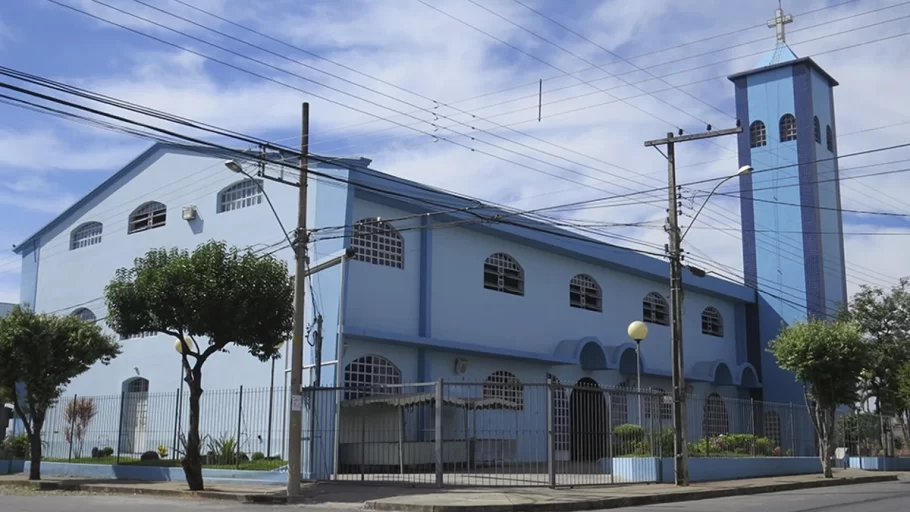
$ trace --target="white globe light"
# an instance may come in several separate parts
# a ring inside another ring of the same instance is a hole
[[[647,337],[648,333],[648,327],[644,322],[640,321],[634,321],[629,324],[627,331],[629,337],[636,341],[641,341]]]
[[[182,340],[178,338],[175,341],[174,348],[177,353],[182,355],[184,354],[184,350],[183,348],[184,344]],[[187,347],[189,347],[189,343],[187,343]]]

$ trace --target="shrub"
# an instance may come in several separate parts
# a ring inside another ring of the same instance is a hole
[[[162,445],[158,445],[157,450],[157,452],[161,459],[163,459],[167,458],[168,454],[168,450],[166,446]]]
[[[265,460],[265,455],[261,452],[254,452],[252,455],[251,459],[254,461]]]
[[[147,451],[140,456],[140,461],[161,460],[157,451]]]
[[[30,449],[27,435],[23,433],[19,435],[9,437],[0,444],[0,459],[4,458],[15,459],[29,459]]]
[[[235,464],[238,460],[238,445],[235,439],[231,437],[224,436],[217,439],[210,439],[208,442],[208,453],[211,463],[218,464]],[[246,456],[241,453],[241,458]]]
[[[623,442],[637,442],[643,440],[645,433],[644,428],[638,425],[630,424],[623,424],[615,427],[613,430],[614,435]]]
[[[108,457],[112,456],[114,452],[114,448],[107,446],[109,447],[104,447],[101,451],[101,456],[104,457]]]
[[[97,447],[93,447],[91,450],[91,457],[94,458],[99,458],[103,455],[101,455],[101,450]]]
[[[694,443],[689,443],[689,455],[697,457],[735,455],[770,456],[778,454],[772,448],[772,443],[770,439],[750,434],[723,434],[715,437],[704,438]]]

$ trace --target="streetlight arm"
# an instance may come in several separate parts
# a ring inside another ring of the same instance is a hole
[[[718,182],[712,190],[707,196],[705,200],[700,207],[683,233],[680,238],[680,242],[684,239],[690,229],[695,222],[699,215],[716,192],[722,184],[739,175],[736,175],[732,175],[725,178]]]
[[[250,174],[238,163],[232,160],[225,163],[225,165],[229,170],[242,174],[251,180],[258,188],[265,198],[275,218],[283,232],[286,239],[292,249],[296,251],[297,250],[295,245],[288,235],[289,231],[285,227],[268,195],[259,181],[257,180]]]

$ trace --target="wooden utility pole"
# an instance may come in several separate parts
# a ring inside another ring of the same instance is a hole
[[[303,345],[305,314],[305,284],[308,263],[307,250],[308,241],[307,222],[307,186],[308,164],[309,104],[304,102],[302,108],[300,175],[298,194],[298,220],[295,239],[296,270],[295,279],[295,299],[291,361],[291,402],[290,407],[287,496],[299,496],[302,477],[302,410],[303,406],[302,387]],[[314,415],[313,403],[309,413]],[[309,438],[313,443],[313,432]],[[312,468],[313,461],[309,461]]]
[[[714,131],[709,131],[696,134],[675,136],[670,131],[666,138],[644,142],[646,147],[654,147],[662,145],[667,146],[669,207],[668,212],[668,229],[669,239],[668,256],[670,263],[670,298],[671,320],[672,375],[674,405],[673,410],[674,432],[674,467],[675,485],[688,486],[688,463],[686,407],[686,388],[684,372],[683,333],[683,314],[682,264],[681,235],[678,222],[678,195],[676,181],[675,143],[704,139],[740,133],[743,129],[739,122],[736,128]]]

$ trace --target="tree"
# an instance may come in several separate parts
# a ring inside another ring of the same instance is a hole
[[[879,288],[864,286],[852,298],[850,308],[842,313],[841,318],[858,324],[869,347],[870,358],[868,367],[862,378],[865,390],[861,400],[866,404],[870,398],[875,398],[879,408],[897,416],[905,438],[910,438],[910,402],[901,402],[896,395],[898,391],[901,370],[904,364],[910,360],[910,279],[904,278],[888,291]]]
[[[143,332],[161,332],[181,340],[184,377],[190,391],[190,410],[186,452],[182,464],[190,490],[203,490],[201,443],[199,430],[203,364],[214,354],[232,344],[246,349],[252,355],[262,361],[278,357],[280,345],[291,335],[293,318],[293,287],[285,264],[271,256],[257,256],[251,252],[228,247],[223,242],[209,241],[190,253],[185,250],[171,249],[156,249],[135,260],[133,268],[120,268],[106,290],[108,322],[114,330],[122,335],[131,335]]]
[[[768,351],[774,355],[780,367],[794,373],[797,381],[803,382],[809,412],[818,435],[820,456],[825,478],[832,478],[832,461],[834,457],[834,445],[833,441],[835,412],[839,405],[853,405],[857,401],[860,375],[868,361],[868,351],[857,324],[839,321],[832,323],[816,320],[798,322],[783,329],[769,345]],[[809,400],[815,401],[814,407]]]
[[[64,411],[64,418],[66,425],[64,432],[66,440],[75,446],[73,451],[76,459],[81,457],[85,435],[91,422],[97,413],[94,399],[90,397],[76,397],[66,404]]]
[[[31,462],[29,480],[40,480],[41,442],[41,432],[46,416],[47,410],[57,402],[65,387],[72,379],[86,371],[97,362],[107,364],[121,352],[117,341],[104,333],[98,324],[81,320],[71,315],[61,316],[34,312],[16,305],[7,317],[0,320],[0,384],[8,390],[21,390],[13,394],[13,403],[17,416],[22,419],[29,442]]]

